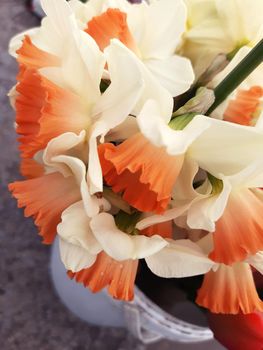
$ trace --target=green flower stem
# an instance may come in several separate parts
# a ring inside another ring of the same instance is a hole
[[[212,174],[208,173],[207,172],[208,178],[212,186],[212,194],[215,195],[216,195],[222,192],[224,186],[223,181],[213,176]]]
[[[215,96],[215,101],[209,109],[207,113],[208,115],[212,112],[232,93],[263,61],[263,38],[251,51],[226,77],[214,90]]]
[[[135,227],[141,216],[141,212],[136,211],[132,214],[128,214],[120,210],[118,214],[115,217],[115,223],[118,228],[122,231],[128,234],[133,235],[137,235],[139,232]]]
[[[171,128],[174,130],[183,130],[192,120],[197,114],[197,113],[192,112],[194,113],[187,113],[180,116],[177,116],[171,119],[171,120],[169,123],[170,128]]]

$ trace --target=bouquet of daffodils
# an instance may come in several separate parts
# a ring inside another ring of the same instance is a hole
[[[129,301],[133,299],[134,284],[139,260],[143,259],[154,274],[166,278],[177,278],[204,275],[203,283],[197,294],[196,304],[218,314],[249,314],[263,310],[263,304],[258,295],[253,277],[255,271],[263,272],[263,124],[262,101],[263,96],[262,37],[263,30],[262,23],[263,2],[259,0],[153,0],[132,4],[125,0],[91,0],[86,3],[76,0],[42,0],[42,7],[46,15],[40,26],[18,35],[11,40],[10,52],[17,60],[19,67],[16,86],[10,92],[11,102],[16,111],[16,127],[21,155],[21,172],[25,179],[8,185],[19,206],[25,208],[25,217],[32,216],[45,244],[51,244],[58,235],[61,257],[70,278],[97,292],[106,287],[113,298]]]

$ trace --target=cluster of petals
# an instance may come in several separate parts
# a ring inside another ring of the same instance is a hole
[[[18,35],[10,41],[10,53],[16,58],[19,65],[17,84],[10,92],[10,100],[16,111],[16,127],[21,155],[21,173],[27,179],[8,185],[19,206],[25,208],[25,216],[32,216],[45,244],[51,244],[58,232],[62,259],[70,273],[77,273],[76,279],[80,279],[79,273],[85,271],[80,280],[94,290],[99,290],[109,285],[110,294],[120,299],[130,300],[133,296],[133,286],[139,259],[154,254],[168,244],[165,238],[171,236],[171,225],[163,224],[166,234],[158,235],[158,225],[140,235],[129,236],[117,228],[113,216],[108,212],[113,209],[114,195],[109,201],[103,187],[103,180],[97,146],[105,142],[105,138],[116,141],[123,140],[128,133],[138,129],[134,116],[138,115],[148,99],[157,100],[164,119],[168,117],[173,105],[173,97],[185,92],[191,86],[194,76],[190,61],[174,53],[185,29],[186,9],[182,1],[150,4],[143,3],[133,7],[128,1],[91,1],[85,5],[78,1],[55,0],[42,0],[42,6],[47,15],[42,21],[41,26]],[[98,271],[88,277],[88,268]],[[101,279],[101,272],[106,270],[105,279]],[[69,226],[75,216],[76,224]],[[159,25],[159,33],[152,29]],[[100,222],[108,224],[100,228]],[[169,38],[165,33],[169,29]],[[102,236],[106,232],[105,242]]]
[[[178,54],[187,45],[204,43],[201,24],[203,15],[195,19],[192,29],[187,31],[187,7],[191,8],[192,1],[172,0],[151,1],[132,5],[125,0],[91,0],[86,4],[73,0],[41,0],[46,16],[40,26],[17,36],[10,42],[10,51],[19,63],[18,83],[10,92],[11,101],[16,110],[16,129],[18,134],[21,154],[21,171],[27,180],[12,183],[9,187],[19,206],[25,208],[25,216],[33,216],[44,243],[51,244],[58,233],[61,258],[70,276],[96,292],[106,287],[114,298],[131,301],[139,259],[144,259],[153,273],[166,278],[186,277],[205,274],[202,286],[198,292],[197,303],[215,313],[246,314],[263,310],[263,305],[256,292],[251,267],[263,273],[263,193],[263,142],[262,101],[263,93],[260,67],[215,111],[211,118],[204,115],[189,115],[186,121],[178,117],[173,118],[174,97],[181,95],[189,89],[194,80],[191,62]],[[211,26],[219,22],[219,12],[225,21],[229,20],[218,1],[199,0],[207,5],[207,14],[211,15]],[[242,58],[249,48],[245,47],[239,51],[229,65],[209,83],[213,89]],[[233,32],[233,45],[226,43],[225,54],[236,50]],[[256,21],[248,39],[256,41],[257,27]],[[184,237],[179,237],[176,227],[183,227]],[[233,10],[233,1],[229,1],[229,8]]]
[[[253,2],[246,0],[184,0],[188,9],[188,27],[185,36],[185,41],[181,51],[187,56],[190,57],[193,64],[198,75],[203,72],[209,64],[214,59],[217,54],[225,54],[232,58],[239,49],[243,47],[254,47],[262,37],[263,33],[263,29],[261,16],[263,9],[263,4],[261,0],[253,0]]]

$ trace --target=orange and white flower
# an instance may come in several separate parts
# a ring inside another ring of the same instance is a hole
[[[258,189],[263,187],[262,168],[262,129],[258,127],[249,127],[218,120],[211,118],[209,127],[200,134],[189,147],[185,156],[185,160],[176,182],[174,182],[170,194],[169,203],[172,208],[153,216],[148,217],[139,222],[136,227],[139,229],[143,229],[151,225],[173,219],[180,224],[185,224],[192,229],[198,229],[213,232],[214,248],[209,257],[217,263],[229,265],[241,262],[250,256],[256,254],[263,249],[263,241],[262,236],[263,224],[261,214],[263,208],[262,191]],[[210,176],[204,181],[201,187],[194,189],[193,184],[199,167],[218,178]],[[247,140],[245,149],[241,150],[244,140]]]
[[[197,116],[182,130],[174,130],[168,126],[166,122],[162,117],[155,101],[149,100],[143,108],[137,119],[140,131],[119,145],[107,144],[101,144],[99,147],[99,153],[104,179],[109,186],[111,186],[113,191],[123,193],[123,198],[132,206],[143,212],[153,212],[161,214],[166,210],[171,198],[173,188],[182,168],[187,153],[191,146],[198,137],[210,127],[210,120],[203,116]]]
[[[138,229],[143,229],[147,226],[173,219],[177,221],[180,216],[185,217],[185,220],[180,220],[179,223],[193,229],[205,230],[212,233],[214,244],[209,256],[213,261],[227,265],[231,265],[243,261],[252,255],[254,255],[263,250],[263,242],[262,235],[263,227],[262,214],[263,202],[262,191],[257,188],[263,187],[262,168],[262,161],[250,165],[239,173],[231,176],[226,177],[222,176],[220,180],[210,177],[210,181],[207,179],[201,188],[193,189],[180,195],[180,183],[174,188],[174,199],[172,203],[174,208],[167,211],[162,217],[154,216],[143,220],[137,224]],[[184,189],[189,184],[193,184],[193,179],[196,173],[193,171],[184,185]],[[182,175],[187,175],[186,170]]]
[[[236,263],[231,266],[227,266],[223,264],[220,265],[217,271],[209,271],[205,276],[202,286],[198,292],[198,295],[196,301],[200,306],[208,308],[212,313],[239,314],[250,314],[256,311],[263,311],[263,304],[257,293],[250,266],[246,263]]]
[[[48,146],[46,151],[49,156],[47,157],[48,165],[41,161],[37,161],[29,158],[22,162],[22,166],[23,174],[28,178],[27,180],[15,182],[9,185],[9,188],[15,198],[17,199],[19,207],[25,207],[25,217],[32,216],[39,230],[39,234],[43,237],[43,243],[47,244],[51,244],[55,237],[57,230],[57,226],[61,219],[61,215],[64,210],[72,204],[80,200],[84,189],[81,190],[81,184],[85,178],[85,165],[78,159],[68,155],[73,151],[76,146],[84,142],[84,132],[78,136],[72,133],[62,135],[66,141],[61,150],[66,158],[67,156],[71,161],[76,163],[75,168],[65,167],[61,169],[53,166],[52,162],[58,161],[54,156],[54,152],[52,149],[52,143]],[[53,140],[53,143],[59,142],[59,140]],[[74,176],[73,169],[78,176]],[[78,173],[75,169],[79,166]],[[42,159],[40,153],[38,158]],[[80,175],[82,172],[82,180]]]
[[[39,229],[40,234],[43,238],[43,243],[48,244],[52,243],[57,233],[57,227],[61,220],[62,213],[70,206],[82,200],[86,211],[86,215],[93,216],[98,214],[102,210],[109,211],[111,207],[108,201],[102,196],[98,197],[94,195],[90,195],[90,191],[87,179],[86,163],[88,156],[88,145],[86,141],[86,133],[83,129],[79,135],[69,132],[61,135],[51,140],[44,151],[39,151],[36,155],[35,159],[27,158],[22,162],[22,166],[23,174],[28,178],[27,180],[15,182],[9,185],[9,189],[18,202],[18,207],[25,207],[25,216],[33,216],[36,225]]]
[[[153,1],[132,5],[125,0],[90,0],[86,5],[73,0],[42,0],[42,5],[47,15],[40,26],[13,39],[9,48],[19,63],[18,83],[10,96],[17,113],[16,121],[22,158],[21,171],[28,180],[12,183],[9,187],[19,206],[25,208],[25,215],[33,217],[45,244],[51,244],[58,231],[61,257],[70,277],[97,292],[108,285],[111,296],[119,299],[131,300],[139,259],[144,259],[154,273],[163,277],[182,277],[205,274],[203,285],[198,294],[197,303],[217,313],[249,313],[263,309],[254,285],[250,265],[263,273],[263,221],[261,215],[263,207],[263,168],[262,155],[263,151],[262,66],[257,69],[216,113],[224,114],[224,120],[192,114],[172,118],[174,97],[185,92],[194,80],[190,61],[175,54],[185,30],[186,8],[182,0]],[[198,11],[186,38],[189,45],[194,42],[194,53],[197,44],[203,49],[212,38],[217,40],[209,53],[217,54],[217,50],[236,55],[227,68],[211,82],[213,87],[235,66],[249,49],[245,47],[235,54],[240,45],[254,45],[263,26],[256,20],[252,24],[245,15],[245,2],[201,0],[210,19],[201,23],[204,15]],[[202,232],[189,234],[189,239],[182,240],[172,233],[172,220],[179,225]],[[104,193],[103,179],[120,198],[130,215],[113,206],[120,200],[115,197],[112,208],[108,195]],[[230,22],[235,3],[239,4],[242,31],[238,32],[236,20],[226,30],[219,25]],[[263,5],[256,1],[247,14],[252,15]],[[194,187],[194,181],[201,170],[202,185]],[[122,220],[135,220],[126,227]],[[207,38],[203,31],[213,27]]]
[[[112,84],[102,96],[98,89],[103,69],[97,69],[97,89],[95,90],[94,81],[83,80],[83,76],[89,76],[88,68],[79,66],[78,55],[72,57],[70,61],[66,60],[60,68],[45,68],[40,72],[30,69],[25,71],[16,89],[18,93],[16,100],[17,120],[17,131],[20,136],[21,149],[23,157],[30,158],[37,152],[44,149],[50,140],[66,132],[78,133],[85,129],[90,148],[90,156],[89,167],[93,167],[94,178],[101,183],[96,186],[90,179],[92,185],[101,190],[102,185],[99,174],[100,168],[96,155],[97,143],[96,138],[107,133],[111,129],[123,122],[137,101],[143,88],[143,83],[140,72],[118,44],[113,44],[108,50],[108,69],[111,74]],[[122,70],[127,63],[130,67],[131,79],[125,80]],[[121,97],[119,93],[119,83],[123,87]],[[76,64],[78,69],[71,73]],[[88,52],[91,60],[92,52]],[[98,58],[93,54],[94,59]]]
[[[169,242],[160,235],[157,229],[153,229],[154,234],[148,236],[141,233],[128,234],[119,229],[116,225],[113,216],[108,213],[101,213],[90,219],[85,212],[83,202],[81,201],[72,205],[63,212],[62,217],[62,221],[58,226],[58,233],[59,237],[61,258],[65,266],[69,271],[70,277],[75,277],[77,281],[82,283],[93,291],[99,291],[109,285],[109,292],[113,297],[124,300],[132,300],[134,284],[138,263],[138,259],[148,258],[164,248]],[[163,229],[167,227],[163,225]]]
[[[176,96],[186,91],[190,86],[194,79],[192,68],[190,62],[185,58],[175,54],[176,50],[181,42],[181,38],[186,28],[186,8],[182,0],[173,0],[151,1],[149,2],[143,1],[139,4],[131,4],[125,0],[92,0],[84,4],[80,4],[76,1],[72,1],[70,4],[80,16],[83,28],[94,38],[99,46],[103,50],[108,46],[111,38],[116,38],[133,51],[157,80],[164,87],[174,96]]]
[[[196,203],[194,210],[190,215],[187,222],[189,226],[208,230],[213,232],[214,248],[209,257],[215,261],[228,265],[245,260],[248,256],[256,254],[263,249],[263,240],[262,235],[263,227],[262,214],[263,202],[262,191],[257,188],[263,187],[262,168],[262,162],[260,162],[249,166],[238,174],[224,178],[222,178],[222,182],[217,182],[216,186],[223,187],[213,191],[210,196],[201,200],[200,203]],[[194,221],[199,215],[199,220]],[[204,224],[206,221],[208,225]]]
[[[178,278],[205,274],[202,286],[198,292],[196,301],[200,306],[208,308],[211,312],[216,313],[238,314],[239,313],[248,314],[257,311],[263,311],[263,302],[259,299],[253,279],[252,272],[249,263],[258,262],[257,268],[261,271],[263,262],[262,255],[254,256],[250,256],[249,262],[244,261],[228,266],[223,264],[219,264],[210,259],[208,255],[213,248],[213,242],[209,234],[202,239],[195,243],[188,240],[184,240],[172,241],[159,252],[152,256],[148,257],[146,261],[148,266],[153,272],[159,276],[169,278]]]
[[[39,151],[36,156],[44,175],[35,179],[15,183],[10,185],[10,189],[18,200],[19,206],[26,207],[25,211],[26,215],[34,217],[44,239],[44,243],[52,243],[57,230],[60,240],[61,258],[69,272],[70,276],[90,287],[95,292],[109,285],[110,294],[118,299],[131,300],[133,296],[133,287],[137,269],[138,259],[148,257],[168,244],[165,238],[171,236],[171,228],[165,224],[162,228],[157,227],[138,235],[131,236],[118,229],[115,225],[113,217],[109,214],[103,213],[96,215],[100,210],[108,211],[111,206],[102,198],[90,195],[86,177],[87,146],[86,139],[86,133],[84,129],[79,135],[72,133],[65,133],[51,140],[44,152]],[[27,173],[31,178],[34,174],[30,172],[31,168],[26,167]]]
[[[21,149],[23,157],[30,158],[38,151],[45,148],[49,140],[66,132],[78,133],[86,129],[89,146],[88,178],[91,194],[102,190],[102,180],[99,162],[97,154],[97,137],[103,138],[107,133],[125,121],[129,113],[137,114],[147,99],[154,98],[159,102],[162,116],[168,116],[173,104],[173,99],[169,92],[159,84],[155,78],[137,56],[117,39],[113,39],[103,54],[90,35],[79,29],[72,10],[65,0],[55,1],[43,0],[43,6],[47,14],[40,28],[24,38],[22,45],[17,51],[17,58],[20,65],[19,83],[16,88],[17,131],[20,135]],[[105,74],[111,83],[107,90],[101,95],[100,88],[100,83]],[[104,69],[107,62],[107,71]]]
[[[93,194],[103,189],[99,160],[97,154],[97,137],[103,138],[107,132],[122,123],[132,111],[139,110],[145,99],[154,98],[159,102],[162,117],[169,116],[173,102],[171,95],[162,87],[134,54],[117,39],[113,39],[108,47],[101,51],[91,36],[78,28],[73,12],[66,2],[61,0],[55,2],[47,0],[43,0],[43,6],[47,14],[40,29],[30,31],[19,46],[16,42],[18,49],[16,55],[20,65],[19,82],[16,87],[15,104],[17,112],[17,131],[20,136],[20,148],[24,159],[22,163],[22,171],[28,180],[13,183],[9,186],[20,207],[25,207],[26,216],[33,216],[46,244],[53,241],[62,212],[71,205],[81,200],[89,217],[96,215],[101,208],[101,201]],[[100,93],[100,83],[107,67],[106,74],[111,83],[104,93]],[[88,166],[88,176],[85,172]]]
[[[125,200],[131,205],[141,211],[163,214],[171,204],[171,200],[174,188],[184,165],[187,160],[198,165],[202,169],[216,177],[222,175],[229,176],[241,171],[250,164],[261,159],[263,145],[262,130],[258,128],[253,128],[239,125],[202,116],[196,116],[181,130],[172,130],[171,126],[176,127],[176,123],[180,123],[180,117],[172,121],[169,127],[161,115],[154,101],[148,101],[137,119],[140,131],[122,143],[116,146],[112,144],[103,144],[99,146],[99,154],[104,178],[107,184],[111,186],[114,192],[122,193]],[[187,184],[190,189],[193,184]],[[240,151],[243,146],[244,150]]]
[[[180,42],[182,34],[185,30],[186,18],[186,8],[182,0],[166,0],[149,3],[144,2],[132,6],[127,0],[118,1],[96,0],[83,4],[78,1],[72,1],[68,4],[63,0],[42,0],[43,9],[48,14],[52,12],[58,15],[53,18],[49,16],[42,21],[42,26],[38,29],[33,29],[26,33],[37,47],[59,57],[66,56],[68,49],[66,42],[68,36],[78,29],[89,34],[96,42],[102,51],[110,44],[111,39],[118,39],[135,54],[136,59],[141,62],[149,73],[165,88],[174,96],[181,94],[189,88],[194,79],[191,63],[188,59],[175,54],[176,49]],[[25,32],[11,40],[10,51],[13,55],[21,45],[21,39],[25,36]],[[53,32],[53,26],[63,28],[63,32],[59,31]]]

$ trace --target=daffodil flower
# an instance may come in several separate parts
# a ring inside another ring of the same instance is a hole
[[[22,45],[17,51],[17,59],[20,64],[19,82],[16,88],[17,95],[15,101],[17,112],[17,132],[21,135],[20,139],[22,155],[26,158],[30,158],[38,151],[45,148],[49,140],[62,134],[68,132],[78,133],[85,129],[89,145],[89,160],[88,168],[90,192],[94,193],[102,190],[102,177],[97,152],[97,137],[103,138],[108,132],[124,122],[130,113],[137,114],[147,98],[154,98],[159,102],[163,115],[167,115],[173,104],[172,97],[166,89],[161,86],[137,56],[117,39],[112,39],[110,44],[102,53],[95,41],[86,33],[78,28],[74,15],[69,5],[63,0],[56,1],[55,5],[48,0],[43,0],[43,6],[47,14],[40,28],[32,38],[25,36]],[[107,64],[107,76],[110,80],[111,84],[102,95],[100,91],[100,83],[105,73],[105,64]],[[50,46],[45,45],[46,31],[47,29]],[[29,116],[32,127],[28,130]],[[65,45],[60,44],[64,41]]]
[[[231,59],[239,49],[244,46],[253,47],[262,37],[263,29],[261,16],[263,9],[263,5],[261,0],[256,0],[252,2],[248,0],[217,0],[207,1],[203,0],[199,1],[191,0],[187,0],[189,19],[188,18],[189,27],[185,37],[185,46],[183,49],[183,53],[190,57],[194,65],[196,71],[198,75],[207,68],[214,57],[220,53],[228,54]],[[198,8],[197,4],[200,4],[199,10]],[[200,14],[202,10],[203,14]]]
[[[262,176],[262,160],[250,165],[238,173],[227,177],[222,175],[221,180],[216,179],[212,177],[202,185],[203,189],[193,189],[181,192],[185,195],[180,197],[180,183],[177,184],[173,193],[174,197],[172,204],[175,208],[168,211],[162,216],[158,216],[146,218],[136,225],[140,229],[167,220],[176,219],[181,216],[185,217],[185,226],[194,229],[201,229],[212,233],[213,241],[213,250],[209,253],[209,258],[218,263],[229,265],[244,261],[250,256],[254,255],[263,250],[263,244],[262,235],[263,225],[261,212],[263,207],[263,197],[262,192],[259,188],[263,187]],[[196,172],[192,172],[184,184],[184,189],[187,185],[193,184],[193,179]],[[183,173],[187,176],[186,172]]]
[[[109,287],[109,292],[113,297],[124,300],[131,300],[133,296],[134,283],[137,271],[138,259],[146,259],[150,256],[152,256],[168,245],[168,241],[162,237],[164,227],[154,230],[154,234],[146,235],[137,231],[131,234],[124,231],[117,227],[113,216],[108,213],[101,213],[90,219],[85,212],[83,202],[81,201],[72,205],[63,212],[62,217],[62,221],[58,226],[58,233],[59,237],[61,258],[65,266],[69,271],[69,276],[82,283],[93,291],[99,291],[107,286]]]
[[[39,234],[43,237],[43,243],[47,244],[51,244],[56,236],[57,226],[61,220],[61,215],[63,211],[71,205],[85,198],[85,205],[90,215],[98,213],[101,205],[107,208],[107,204],[103,199],[99,199],[94,196],[90,196],[88,186],[86,180],[86,167],[82,160],[75,155],[79,155],[79,150],[86,144],[85,139],[85,132],[83,131],[78,135],[71,133],[66,133],[50,141],[44,152],[42,151],[36,155],[36,159],[26,158],[22,163],[22,172],[29,179],[22,181],[18,181],[9,185],[9,189],[17,200],[19,207],[25,207],[25,216],[32,216],[39,230]]]
[[[85,31],[93,37],[102,50],[109,45],[110,39],[116,38],[133,51],[155,78],[164,87],[174,96],[181,94],[187,90],[192,83],[194,78],[190,61],[174,53],[180,44],[182,36],[186,28],[186,7],[182,0],[175,1],[171,0],[153,1],[148,2],[143,1],[139,4],[131,4],[125,0],[92,0],[84,4],[79,4],[76,0],[70,3],[76,13],[77,19],[80,15],[80,20]]]
[[[203,116],[195,116],[183,130],[173,130],[162,116],[155,101],[149,100],[146,104],[137,118],[140,132],[132,136],[119,145],[116,146],[110,143],[102,144],[99,147],[99,155],[104,179],[114,192],[119,192],[123,193],[123,198],[132,206],[143,212],[153,212],[161,214],[165,211],[171,199],[171,195],[173,188],[182,168],[187,153],[191,146],[200,135],[210,128],[210,119]]]
[[[178,95],[186,91],[191,85],[194,79],[193,70],[189,59],[176,55],[175,51],[180,42],[182,34],[185,30],[186,18],[186,8],[182,0],[174,1],[168,0],[149,3],[144,2],[133,5],[125,0],[104,1],[98,0],[90,1],[86,4],[74,1],[68,3],[64,0],[42,0],[42,7],[48,16],[42,20],[42,26],[23,33],[15,37],[10,44],[10,53],[16,57],[16,52],[21,46],[21,42],[26,35],[31,44],[55,56],[64,57],[69,54],[67,40],[79,30],[88,34],[94,39],[102,51],[110,44],[111,39],[118,39],[135,54],[138,60],[142,62],[148,72],[165,88],[174,96]],[[54,32],[53,28],[61,28]]]
[[[210,118],[198,115],[190,118],[187,125],[180,130],[172,130],[173,124],[180,123],[180,117],[172,120],[169,127],[166,121],[161,115],[155,102],[150,100],[145,105],[142,111],[137,118],[140,131],[117,146],[112,144],[103,144],[99,146],[99,155],[104,179],[114,192],[122,193],[124,199],[132,206],[143,212],[153,212],[157,214],[164,214],[170,204],[174,188],[186,161],[194,162],[202,169],[216,177],[220,174],[227,176],[232,175],[242,170],[252,163],[260,159],[263,146],[261,128],[252,128]]]
[[[203,307],[207,308],[214,313],[219,313],[236,314],[241,313],[248,314],[257,311],[263,311],[263,303],[258,297],[253,278],[251,269],[249,265],[250,264],[262,271],[262,267],[263,261],[262,256],[250,256],[250,260],[241,262],[228,266],[215,262],[209,258],[209,253],[213,248],[213,242],[210,234],[195,243],[187,239],[182,240],[172,241],[165,247],[153,256],[148,257],[146,261],[149,268],[158,276],[168,278],[179,278],[205,274],[202,286],[198,292],[196,303]],[[257,261],[259,265],[253,265]]]

